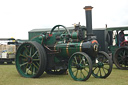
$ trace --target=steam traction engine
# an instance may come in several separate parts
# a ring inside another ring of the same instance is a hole
[[[92,33],[92,29],[91,12],[92,7],[91,6],[87,6],[84,8],[86,11],[86,22],[87,26],[82,26],[79,24],[75,25],[71,33],[66,27],[62,25],[58,25],[54,26],[50,32],[44,32],[40,35],[33,38],[31,41],[21,44],[18,49],[16,55],[16,67],[18,71],[21,76],[31,78],[35,78],[41,76],[44,72],[44,71],[48,74],[62,74],[66,72],[68,68],[69,73],[74,80],[80,81],[84,81],[86,80],[92,75],[97,78],[105,78],[109,76],[112,70],[112,62],[108,55],[104,52],[102,51],[98,51],[98,45],[99,45]]]

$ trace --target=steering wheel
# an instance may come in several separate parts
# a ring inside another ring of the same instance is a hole
[[[119,45],[122,46],[128,46],[128,41],[124,41]]]
[[[61,27],[65,28],[65,31],[62,33],[67,33],[69,36],[70,34],[69,30],[64,26],[62,25],[57,25],[53,27],[50,33],[51,35],[53,33],[55,29]]]

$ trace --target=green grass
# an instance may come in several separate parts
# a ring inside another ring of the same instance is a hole
[[[0,65],[0,85],[128,85],[128,70],[120,70],[115,68],[117,67],[114,67],[111,74],[108,78],[104,79],[95,78],[92,76],[86,81],[75,81],[69,76],[71,75],[49,75],[45,73],[39,78],[25,78],[20,76],[17,71],[15,65]]]

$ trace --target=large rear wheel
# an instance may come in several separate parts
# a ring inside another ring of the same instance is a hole
[[[47,62],[46,57],[46,53],[43,47],[39,43],[32,41],[28,42],[26,42],[20,45],[16,53],[16,60],[15,58],[16,66],[17,70],[21,76],[29,78],[34,78],[38,77],[42,75],[46,67],[46,60]]]

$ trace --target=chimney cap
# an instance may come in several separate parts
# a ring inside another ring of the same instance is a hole
[[[93,7],[91,6],[86,6],[82,9],[88,10],[92,10]]]

